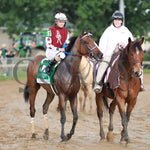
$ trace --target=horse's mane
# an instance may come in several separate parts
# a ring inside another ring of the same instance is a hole
[[[128,44],[125,48],[120,50],[121,51],[120,54],[120,59],[118,59],[125,63],[128,61],[127,53],[126,52],[129,47],[128,48]]]
[[[77,39],[77,36],[73,36],[75,37],[72,37],[68,40],[70,41],[67,47],[66,48],[66,52],[70,52],[71,49],[74,44],[76,39]]]

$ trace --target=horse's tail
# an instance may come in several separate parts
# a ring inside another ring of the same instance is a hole
[[[102,97],[104,105],[106,109],[109,109],[108,100],[109,99],[105,96]]]
[[[24,89],[24,96],[25,102],[28,102],[29,98],[29,90],[27,82]]]

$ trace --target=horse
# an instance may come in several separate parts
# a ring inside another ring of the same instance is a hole
[[[79,67],[81,75],[81,84],[80,89],[78,94],[80,106],[80,111],[83,112],[81,111],[85,112],[86,104],[86,103],[89,98],[90,104],[90,108],[89,113],[91,114],[93,113],[93,109],[92,98],[94,93],[93,90],[92,86],[93,78],[93,61],[89,59],[86,57],[82,57],[81,62]]]
[[[107,84],[103,84],[103,88],[101,92],[102,93],[96,93],[96,97],[97,115],[99,120],[100,130],[100,134],[101,140],[105,139],[105,135],[103,127],[103,104],[108,107],[109,113],[109,123],[107,137],[108,142],[113,140],[113,115],[116,107],[117,105],[120,113],[122,125],[123,128],[121,132],[121,138],[120,140],[121,144],[124,140],[126,145],[130,142],[128,134],[128,129],[127,129],[131,113],[136,103],[137,97],[140,91],[140,77],[142,73],[142,68],[141,70],[143,58],[143,50],[141,46],[143,44],[144,38],[144,37],[139,41],[132,41],[129,37],[127,46],[120,52],[120,54],[119,59],[114,63],[117,64],[118,62],[118,69],[114,71],[120,73],[118,80],[119,78],[120,83],[117,87],[113,89],[109,87],[110,82]],[[112,99],[112,102],[108,106],[108,101],[107,97],[108,98]],[[115,79],[111,80],[113,79],[110,80],[111,82]],[[115,76],[117,75],[114,72]]]
[[[30,101],[30,111],[32,130],[32,138],[36,138],[35,130],[34,126],[35,108],[35,98],[38,91],[40,87],[42,87],[46,90],[47,94],[46,100],[45,101],[43,105],[43,112],[45,123],[45,129],[43,137],[46,141],[47,140],[49,135],[49,131],[48,126],[49,128],[47,114],[50,103],[52,102],[56,94],[58,96],[59,102],[60,113],[61,117],[60,116],[61,128],[61,141],[65,141],[70,139],[74,133],[76,125],[78,119],[77,106],[77,94],[79,90],[80,86],[79,71],[79,67],[82,56],[89,56],[94,58],[98,60],[102,57],[102,54],[98,47],[94,41],[91,36],[91,34],[88,30],[87,32],[82,32],[81,36],[70,38],[70,43],[67,48],[66,51],[67,55],[66,57],[59,65],[56,69],[55,73],[53,77],[53,85],[47,84],[41,84],[37,83],[37,79],[36,81],[38,68],[40,61],[45,57],[40,55],[35,57],[33,61],[30,62],[27,68],[27,82],[24,91],[24,97],[26,102]],[[70,131],[66,136],[64,132],[64,127],[66,120],[65,108],[65,104],[68,99],[69,101],[73,116],[73,120],[72,127]]]

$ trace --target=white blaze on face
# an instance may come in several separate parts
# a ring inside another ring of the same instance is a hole
[[[136,49],[136,54],[139,55],[139,50],[137,46]]]

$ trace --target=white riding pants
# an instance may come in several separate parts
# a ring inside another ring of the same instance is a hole
[[[61,57],[59,58],[64,59],[66,55],[62,52],[54,49],[46,49],[46,59],[47,57],[50,61],[52,59],[56,56]]]
[[[111,56],[105,56],[103,59],[103,60],[100,64],[97,71],[96,80],[96,84],[99,84],[102,79],[103,76],[106,70],[109,65],[111,58]]]

